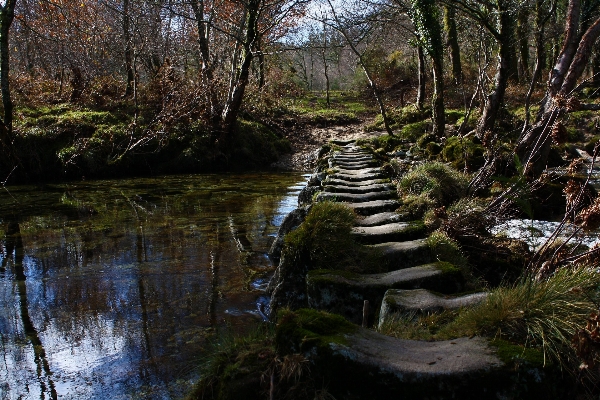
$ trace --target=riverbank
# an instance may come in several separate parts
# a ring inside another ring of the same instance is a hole
[[[257,398],[294,393],[289,398],[362,398],[402,396],[406,398],[498,398],[564,398],[582,390],[567,373],[578,370],[580,351],[571,345],[571,338],[595,309],[596,288],[600,281],[592,263],[584,262],[543,279],[535,278],[523,269],[532,257],[523,243],[487,233],[490,221],[484,211],[486,198],[465,199],[468,178],[440,163],[428,163],[407,155],[409,149],[396,148],[392,153],[381,153],[372,142],[361,141],[362,147],[336,142],[321,150],[324,156],[299,200],[300,207],[283,225],[287,229],[277,270],[269,285],[274,332],[229,350],[225,357],[214,361],[189,398],[236,398],[236,393],[250,393]]]

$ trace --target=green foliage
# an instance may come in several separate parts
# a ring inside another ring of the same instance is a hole
[[[471,171],[476,170],[482,166],[485,161],[484,157],[485,151],[484,147],[480,144],[475,144],[470,137],[466,138],[455,136],[448,138],[440,154],[443,161],[451,163],[452,167],[459,169],[463,169],[466,162],[467,169]]]
[[[454,170],[443,163],[437,162],[431,162],[420,165],[405,175],[399,182],[399,190],[402,195],[424,196],[436,206],[446,206],[459,199],[464,196],[469,182],[467,176]]]

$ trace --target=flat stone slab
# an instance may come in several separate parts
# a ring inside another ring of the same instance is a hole
[[[368,246],[377,251],[385,261],[384,265],[385,269],[389,271],[402,269],[430,263],[434,261],[431,250],[427,243],[426,239],[418,239],[409,241],[382,243]]]
[[[336,169],[336,173],[344,174],[349,175],[362,175],[369,174],[378,173],[382,172],[380,168],[378,167],[370,167],[355,169],[348,169],[343,167],[335,166],[331,168]]]
[[[356,227],[352,228],[352,234],[357,241],[364,244],[373,244],[386,242],[411,240],[423,237],[426,229],[424,223],[414,222],[396,222],[383,225],[368,227]]]
[[[487,339],[479,337],[465,337],[442,341],[415,341],[394,338],[347,323],[336,315],[312,310],[301,309],[283,314],[276,331],[278,348],[285,354],[301,353],[307,357],[311,364],[311,373],[328,383],[328,392],[333,397],[341,399],[368,400],[374,399],[433,400],[452,399],[471,400],[494,399],[564,399],[571,388],[563,383],[569,379],[562,378],[556,368],[543,369],[541,362],[529,363],[516,363],[499,357],[494,346]]]
[[[341,155],[333,156],[332,159],[337,162],[339,161],[344,162],[354,162],[373,161],[374,159],[372,156],[368,155],[362,155],[358,154],[356,155]]]
[[[366,161],[344,161],[333,159],[332,164],[341,168],[352,169],[359,169],[373,167],[378,167],[382,164],[374,160]]]
[[[357,214],[362,215],[371,215],[387,211],[391,211],[395,210],[400,207],[401,203],[395,200],[377,200],[373,201],[359,203],[348,203],[348,206],[353,209]]]
[[[323,189],[325,192],[344,193],[364,193],[386,191],[396,191],[394,185],[387,183],[381,184],[375,184],[359,186],[337,185],[326,184]]]
[[[330,175],[329,176],[330,179],[338,179],[348,181],[356,182],[378,180],[387,178],[386,174],[382,172],[377,172],[377,170],[372,170],[373,172],[350,173],[346,170],[340,171]],[[364,169],[359,171],[365,171]]]
[[[376,179],[361,181],[353,181],[341,179],[333,178],[330,176],[323,181],[323,186],[334,185],[352,187],[360,187],[374,185],[378,184],[382,184],[382,181],[388,181],[384,184],[390,184],[388,179],[383,178],[381,179]]]
[[[342,193],[322,192],[317,195],[316,201],[333,201],[354,203],[369,202],[377,200],[385,200],[390,199],[397,198],[397,193],[394,189],[394,191],[383,191],[364,193]]]
[[[405,216],[401,214],[394,212],[384,212],[376,214],[363,218],[357,218],[356,223],[357,226],[363,226],[367,227],[372,226],[383,225],[395,222],[401,222],[406,221]],[[328,187],[325,187],[325,190],[328,190]]]
[[[396,313],[408,313],[419,314],[438,313],[447,310],[457,309],[474,305],[483,301],[489,294],[485,292],[475,293],[462,296],[444,296],[436,294],[424,289],[407,290],[395,289],[390,289],[385,294],[382,303],[379,315],[379,325],[380,327]]]
[[[456,293],[462,290],[464,283],[464,278],[459,270],[447,263],[438,262],[385,273],[371,274],[360,274],[334,270],[312,270],[307,275],[307,290],[309,307],[341,314],[353,323],[361,323],[362,318],[363,301],[368,299],[373,310],[378,309],[387,290],[392,288],[401,289],[409,289],[424,288],[443,293]],[[374,322],[374,318],[370,317],[370,323]]]

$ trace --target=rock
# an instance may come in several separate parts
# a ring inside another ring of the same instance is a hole
[[[386,269],[389,271],[413,267],[433,262],[433,257],[432,252],[425,239],[417,239],[417,240],[398,242],[382,243],[368,246],[377,251],[385,261]]]
[[[307,183],[307,186],[318,186],[320,187],[323,181],[327,178],[327,174],[323,172],[319,172],[317,173],[313,173],[310,177]]]
[[[387,211],[394,211],[402,204],[395,200],[377,200],[373,201],[359,203],[348,203],[348,206],[353,209],[357,214],[362,215],[371,215]]]
[[[361,182],[373,180],[377,180],[386,179],[387,175],[380,171],[371,169],[371,172],[363,172],[366,170],[360,170],[359,169],[360,173],[352,173],[349,171],[338,171],[333,174],[329,175],[329,179],[337,179],[355,182]]]
[[[380,328],[388,319],[396,313],[403,313],[424,314],[435,313],[474,305],[479,303],[487,297],[488,293],[484,292],[470,294],[458,297],[454,296],[442,296],[423,289],[407,290],[395,289],[391,289],[385,292],[380,311],[378,324]]]
[[[351,230],[353,235],[359,243],[368,244],[373,244],[386,242],[412,240],[423,237],[425,234],[426,228],[422,221],[417,221],[415,222],[398,222],[369,227],[355,227]]]
[[[365,193],[372,192],[389,191],[396,190],[393,184],[386,183],[376,184],[358,186],[340,185],[336,185],[326,184],[323,189],[325,192],[344,193]]]
[[[288,214],[284,219],[278,230],[276,238],[271,247],[268,253],[269,258],[276,264],[279,263],[285,235],[294,230],[304,221],[308,212],[308,208],[297,208]]]
[[[269,310],[269,318],[274,319],[279,309],[286,308],[293,310],[308,306],[308,299],[306,289],[306,275],[311,267],[307,261],[310,258],[304,254],[289,256],[283,253],[277,268],[267,287],[266,292],[271,295]]]
[[[370,161],[350,162],[346,162],[334,160],[330,160],[331,162],[331,167],[335,166],[336,168],[348,170],[357,170],[378,167],[379,163],[375,161]]]
[[[344,202],[357,203],[368,202],[376,200],[384,200],[397,198],[397,193],[395,190],[391,191],[380,191],[363,193],[359,193],[323,192],[319,193],[316,197],[316,201],[333,201]]]
[[[395,222],[399,222],[406,221],[406,216],[395,212],[384,212],[376,214],[363,218],[357,218],[356,223],[357,226],[366,226],[364,227],[383,225]]]
[[[364,300],[368,300],[374,309],[379,308],[385,292],[390,288],[407,289],[425,288],[443,293],[455,293],[462,290],[464,283],[464,279],[459,269],[448,263],[439,262],[385,273],[371,274],[361,274],[332,270],[313,270],[308,273],[306,279],[309,307],[334,312],[348,318],[351,322],[360,323],[362,319],[362,309]],[[370,323],[374,322],[374,318],[370,318]]]
[[[323,182],[324,187],[329,186],[335,186],[337,185],[342,186],[346,186],[350,187],[350,186],[359,188],[364,186],[368,186],[385,183],[385,184],[389,184],[389,179],[377,179],[362,181],[353,181],[341,179],[333,178],[329,175]]]
[[[499,357],[496,345],[491,345],[487,339],[476,337],[433,342],[406,340],[389,337],[348,323],[336,315],[310,310],[281,313],[280,322],[276,329],[276,345],[283,355],[302,353],[311,363],[311,374],[326,382],[328,393],[334,398],[359,400],[382,399],[432,400],[453,399],[467,400],[528,398],[533,399],[564,399],[569,388],[562,383],[568,378],[562,377],[557,369],[543,368],[542,362],[528,359],[516,361]],[[519,347],[513,346],[512,351],[518,352]]]
[[[298,196],[298,206],[301,207],[305,207],[313,203],[313,201],[315,194],[320,192],[322,190],[321,187],[317,186],[305,186],[300,192]]]

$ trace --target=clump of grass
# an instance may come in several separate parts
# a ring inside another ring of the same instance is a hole
[[[458,243],[443,232],[439,231],[434,231],[427,239],[427,244],[430,249],[437,260],[448,262],[458,267],[467,267],[467,261],[462,252]]]
[[[428,210],[438,207],[447,206],[465,195],[468,184],[468,180],[467,176],[452,169],[443,163],[437,162],[429,162],[421,165],[406,174],[400,181],[398,185],[399,192],[403,197],[404,204],[403,208],[405,212],[410,212],[413,217],[420,217]]]
[[[496,288],[479,306],[461,312],[458,318],[439,332],[444,336],[471,335],[476,334],[503,338],[515,343],[543,350],[545,363],[554,361],[567,368],[574,367],[578,364],[571,342],[574,333],[583,327],[589,315],[598,309],[600,298],[600,275],[595,268],[585,266],[576,268],[562,268],[546,280],[538,281],[527,277],[512,286]]]
[[[439,330],[456,318],[458,311],[454,310],[448,310],[440,313],[430,313],[418,315],[414,312],[408,313],[396,313],[386,320],[378,329],[379,333],[386,335],[404,339],[415,340],[421,340],[425,341],[434,340]]]

